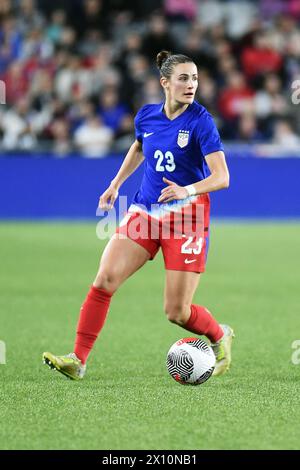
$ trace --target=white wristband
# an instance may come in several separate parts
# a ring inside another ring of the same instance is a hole
[[[189,196],[192,196],[196,194],[196,189],[194,185],[192,183],[191,185],[185,186],[185,188],[187,191]]]

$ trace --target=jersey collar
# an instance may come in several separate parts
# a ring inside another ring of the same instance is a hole
[[[194,106],[194,102],[189,105],[185,111],[172,120],[167,117],[164,111],[164,107],[165,101],[163,101],[160,105],[159,110],[162,115],[168,122],[172,122],[177,120],[183,116],[185,116],[191,111]]]

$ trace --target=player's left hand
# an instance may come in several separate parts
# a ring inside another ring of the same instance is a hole
[[[164,177],[163,176],[163,180],[167,185],[167,187],[163,188],[161,192],[161,194],[158,200],[158,202],[162,202],[166,203],[171,201],[173,200],[177,200],[184,199],[188,197],[188,192],[185,187],[182,187]]]

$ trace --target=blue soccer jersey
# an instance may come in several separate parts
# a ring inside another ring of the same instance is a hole
[[[135,125],[136,139],[142,143],[142,148],[145,159],[144,175],[140,188],[134,196],[133,202],[134,206],[145,206],[150,213],[152,205],[158,205],[158,200],[162,189],[167,186],[163,181],[163,176],[181,186],[189,185],[206,178],[210,173],[204,157],[213,152],[223,150],[221,139],[217,129],[211,116],[203,106],[194,101],[184,112],[171,121],[163,111],[164,103],[147,105],[141,108],[135,117]],[[169,205],[177,204],[181,201],[172,201]]]

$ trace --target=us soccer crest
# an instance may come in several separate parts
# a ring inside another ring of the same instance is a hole
[[[189,139],[189,131],[181,130],[180,130],[178,134],[177,143],[181,149],[188,145]]]

